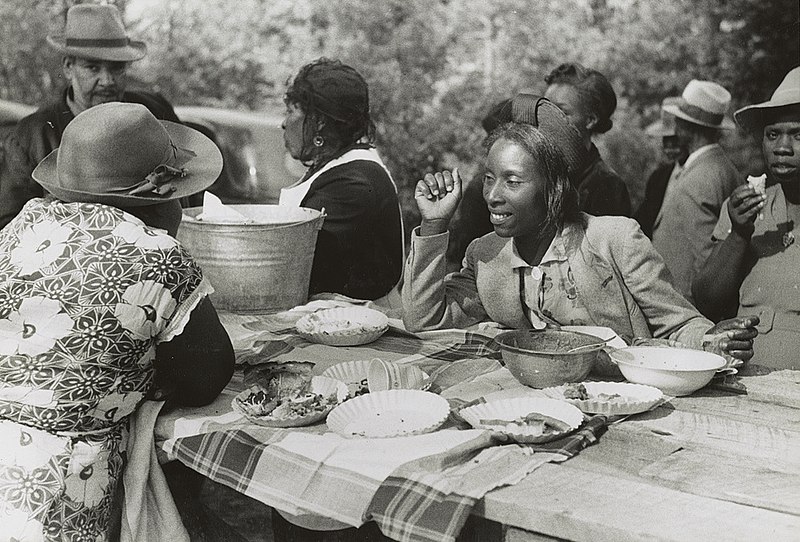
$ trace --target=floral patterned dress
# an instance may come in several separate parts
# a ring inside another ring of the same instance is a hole
[[[0,233],[0,540],[105,540],[113,498],[123,465],[126,417],[135,410],[152,385],[155,346],[180,334],[193,308],[211,290],[197,265],[175,239],[119,209],[104,205],[33,199]]]

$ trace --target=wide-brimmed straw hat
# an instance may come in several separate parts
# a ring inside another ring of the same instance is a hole
[[[548,99],[533,94],[521,93],[516,95],[512,101],[511,115],[513,122],[525,123],[538,127],[542,134],[561,150],[567,162],[569,174],[577,173],[581,168],[587,151],[580,133],[570,122],[564,112],[556,105]]]
[[[62,137],[61,146],[53,151],[39,163],[32,175],[35,180],[58,199],[70,202],[102,203],[120,207],[129,207],[151,205],[187,196],[204,190],[216,180],[222,168],[222,156],[216,145],[200,132],[179,124],[156,119],[147,108],[139,104],[113,102],[95,106],[79,114],[67,125]]]
[[[795,106],[800,104],[800,67],[796,67],[787,73],[782,82],[774,92],[770,100],[757,104],[750,105],[737,110],[734,115],[735,120],[745,129],[753,129],[761,126],[761,120],[764,114],[778,108],[789,106]]]
[[[680,103],[680,97],[668,97],[663,99],[661,109],[660,119],[646,127],[645,132],[649,137],[668,137],[676,135],[675,118],[672,114],[665,110],[666,107],[675,106]]]
[[[146,46],[144,42],[131,40],[126,32],[118,9],[113,5],[79,4],[70,8],[67,13],[66,26],[63,34],[47,36],[47,42],[62,54],[109,61],[133,61],[143,58],[146,54]]]
[[[687,85],[682,93],[681,97],[676,104],[667,106],[663,108],[669,113],[688,122],[702,126],[720,129],[734,129],[735,125],[732,120],[726,117],[731,101],[731,95],[725,88],[714,82],[708,81],[692,80]]]

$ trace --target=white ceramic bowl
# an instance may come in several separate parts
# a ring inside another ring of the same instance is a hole
[[[658,388],[667,395],[678,396],[688,395],[708,384],[716,372],[727,365],[725,359],[719,355],[699,350],[667,347],[653,347],[643,346],[617,349],[610,352],[610,357],[619,367],[624,377],[630,382],[648,385]]]
[[[365,344],[377,340],[388,328],[389,324],[387,316],[378,310],[355,306],[322,310],[306,315],[298,320],[295,327],[298,333],[308,341],[335,346],[348,346]]]
[[[579,409],[564,401],[548,398],[524,396],[520,397],[492,400],[465,408],[459,411],[460,416],[474,428],[479,429],[487,429],[503,434],[517,442],[526,443],[540,443],[555,440],[578,428],[583,421],[583,415]],[[512,422],[518,418],[522,418],[532,413],[539,413],[560,420],[569,426],[568,430],[542,433],[541,428]],[[507,424],[486,424],[490,420],[508,420]]]
[[[330,430],[346,437],[382,438],[422,434],[436,430],[449,416],[449,404],[445,399],[433,393],[416,390],[387,390],[365,394],[340,404],[328,415],[327,424]]]

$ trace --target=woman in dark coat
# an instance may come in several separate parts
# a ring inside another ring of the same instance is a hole
[[[554,69],[544,80],[549,85],[544,96],[558,105],[581,134],[587,152],[577,173],[571,177],[579,195],[579,204],[582,211],[596,216],[607,215],[631,216],[631,204],[626,184],[615,171],[604,162],[597,148],[592,141],[592,137],[609,131],[613,124],[611,118],[617,103],[615,92],[605,76],[596,70],[586,68],[578,63],[565,63]]]
[[[387,294],[400,280],[403,258],[403,229],[397,191],[389,172],[372,145],[374,138],[374,125],[370,117],[368,87],[362,76],[354,69],[335,60],[319,59],[301,68],[289,86],[285,99],[287,110],[283,125],[285,145],[291,156],[307,165],[309,169],[299,181],[281,192],[280,204],[312,208],[325,211],[326,217],[318,237],[308,293],[333,292],[356,298],[374,300]]]

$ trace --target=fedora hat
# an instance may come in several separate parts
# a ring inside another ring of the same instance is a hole
[[[529,124],[539,128],[543,135],[559,148],[565,157],[570,175],[577,173],[582,166],[586,152],[580,132],[571,124],[563,111],[556,105],[548,99],[536,95],[525,93],[519,93],[513,98],[511,106],[511,116],[513,122]]]
[[[143,58],[147,52],[145,42],[131,40],[126,32],[118,9],[113,5],[79,4],[70,8],[67,13],[66,25],[63,35],[47,36],[47,42],[62,54],[108,61],[133,61]]]
[[[676,135],[675,126],[675,117],[664,109],[665,107],[677,105],[680,101],[680,97],[668,97],[663,99],[660,114],[660,119],[651,124],[645,129],[645,133],[651,137],[668,137]]]
[[[709,81],[692,80],[686,86],[680,98],[676,104],[666,106],[664,110],[676,117],[701,126],[722,129],[731,129],[735,128],[734,122],[725,116],[731,101],[731,95],[725,88],[716,83]]]
[[[735,112],[734,117],[741,127],[748,129],[752,129],[758,126],[763,115],[770,110],[782,107],[800,104],[800,67],[796,67],[788,72],[779,86],[774,92],[770,100],[757,104],[747,106],[740,109]]]
[[[139,104],[111,102],[93,107],[79,114],[67,125],[62,137],[61,145],[42,160],[32,173],[33,178],[48,191],[59,199],[70,202],[102,203],[120,207],[146,206],[180,198],[202,191],[216,180],[222,168],[222,156],[216,145],[198,131],[176,123],[157,120],[147,108]]]

